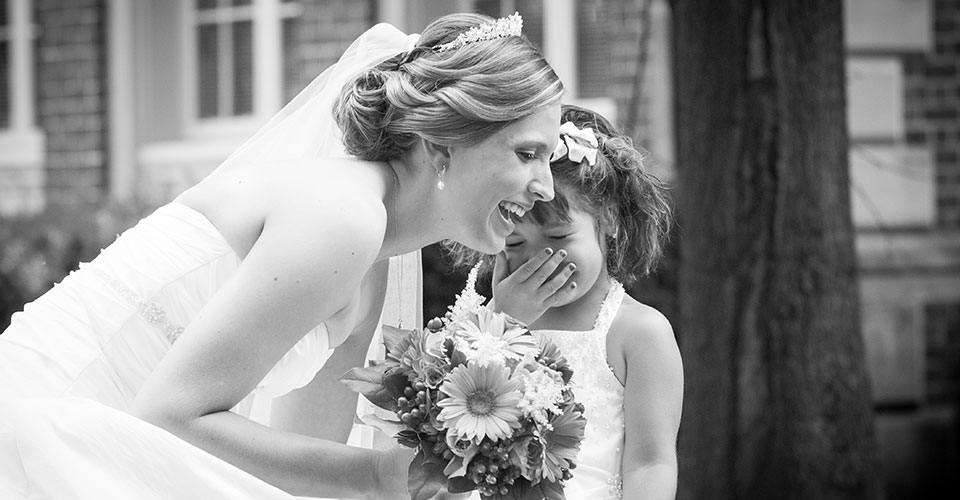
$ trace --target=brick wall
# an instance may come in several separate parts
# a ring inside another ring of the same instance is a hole
[[[286,97],[288,101],[328,66],[335,63],[352,41],[375,22],[375,0],[353,1],[322,0],[322,1],[303,2],[303,14],[296,22],[296,26],[290,41],[292,48],[288,57],[294,57],[294,63],[287,66],[293,69],[287,80]]]
[[[960,303],[936,303],[925,305],[926,358],[927,362],[926,375],[927,401],[934,404],[941,403],[953,404],[960,400]]]
[[[643,118],[647,115],[644,111],[646,107],[642,95],[635,94],[641,90],[634,78],[639,68],[642,24],[641,19],[643,2],[628,0],[614,0],[604,3],[605,23],[609,28],[610,72],[609,87],[607,95],[615,101],[618,112],[618,124],[640,144],[650,135]]]
[[[933,49],[930,53],[908,56],[905,60],[905,123],[908,142],[915,145],[928,145],[933,149],[936,165],[937,220],[939,227],[946,229],[960,229],[960,3],[955,0],[933,0]]]
[[[47,203],[51,205],[64,205],[95,202],[102,199],[106,182],[105,170],[107,94],[106,86],[107,70],[105,34],[106,26],[105,0],[38,0],[35,4],[35,19],[40,28],[37,44],[37,79],[38,121],[46,136]]]

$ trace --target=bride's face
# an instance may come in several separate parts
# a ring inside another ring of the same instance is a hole
[[[521,217],[536,201],[552,199],[554,194],[549,158],[559,139],[560,104],[546,106],[532,114],[505,127],[482,142],[471,146],[451,146],[449,167],[444,178],[448,210],[455,234],[452,239],[482,252],[493,254],[503,250],[506,238],[514,229],[514,214]]]

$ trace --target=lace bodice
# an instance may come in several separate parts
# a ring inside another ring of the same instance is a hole
[[[621,498],[620,468],[624,435],[623,400],[623,386],[614,374],[607,361],[606,342],[607,333],[619,309],[625,292],[621,284],[614,282],[601,306],[593,328],[587,331],[539,330],[533,332],[551,340],[560,348],[574,372],[572,380],[575,397],[584,405],[587,422],[584,437],[573,477],[565,486],[565,496],[572,500],[588,500]]]

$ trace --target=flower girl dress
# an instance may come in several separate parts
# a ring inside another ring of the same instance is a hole
[[[587,421],[584,436],[577,460],[577,468],[572,471],[573,477],[565,482],[564,492],[567,500],[595,500],[618,499],[622,498],[620,470],[624,438],[623,394],[624,388],[607,363],[606,348],[607,333],[618,311],[625,293],[621,284],[614,282],[602,304],[593,328],[588,331],[536,330],[534,334],[543,336],[555,343],[567,360],[574,373],[571,381],[575,396],[585,407],[584,416]]]

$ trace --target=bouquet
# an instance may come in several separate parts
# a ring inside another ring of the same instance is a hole
[[[470,273],[466,288],[443,319],[432,319],[423,330],[404,331],[384,325],[383,336],[387,354],[383,361],[349,371],[340,379],[375,405],[393,413],[401,429],[395,438],[401,444],[418,450],[410,466],[408,485],[412,500],[432,498],[444,485],[452,494],[478,490],[483,499],[563,499],[563,481],[570,478],[584,433],[583,406],[575,401],[569,382],[573,373],[557,347],[546,339],[536,339],[525,327],[508,316],[483,307],[484,298],[475,292],[476,268]]]

